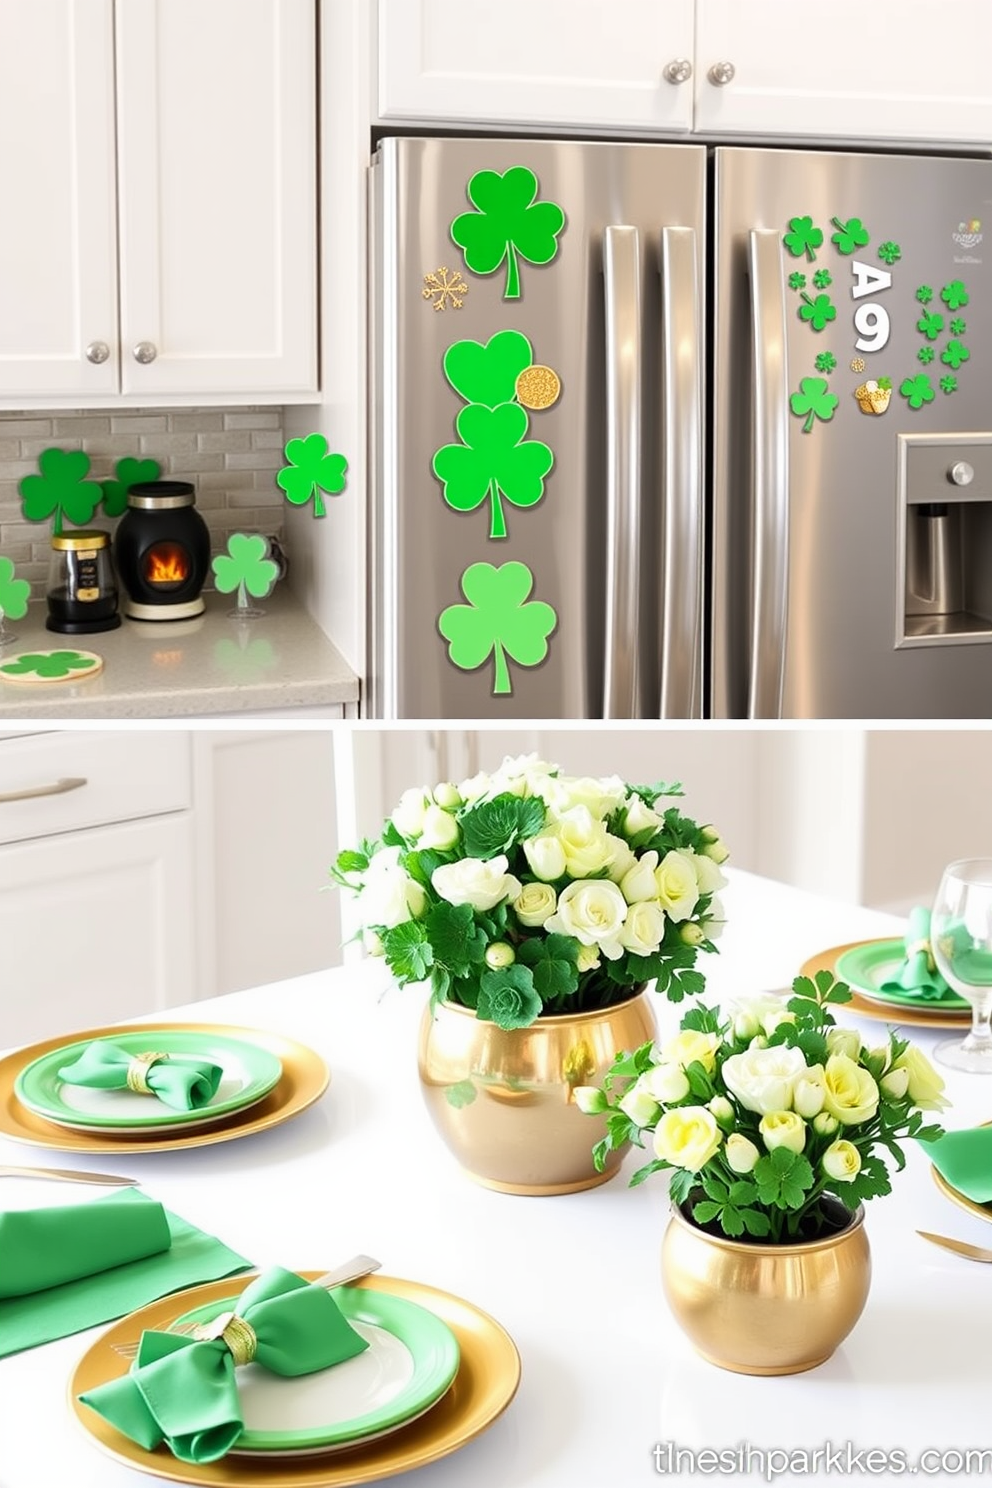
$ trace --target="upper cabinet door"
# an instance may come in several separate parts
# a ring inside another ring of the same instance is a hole
[[[692,127],[693,0],[570,0],[509,0],[460,8],[449,0],[379,0],[379,117],[383,120],[460,121],[504,126],[686,132]]]
[[[117,6],[118,181],[121,260],[121,389],[125,394],[258,393],[316,390],[316,77],[314,0],[128,0]]]
[[[96,396],[117,390],[116,246],[114,188],[113,0],[88,0],[84,18],[76,0],[0,0],[0,189],[5,207],[0,235],[0,397]]]
[[[933,143],[960,146],[992,142],[992,93],[987,76],[992,48],[992,9],[987,0],[958,0],[938,7],[934,0],[903,0],[899,6],[865,5],[862,0],[838,0],[816,11],[799,9],[793,0],[697,0],[695,129],[709,133]]]

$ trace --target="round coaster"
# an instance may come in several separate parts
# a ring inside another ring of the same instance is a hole
[[[515,387],[517,399],[521,405],[535,411],[544,410],[554,405],[560,395],[561,387],[560,379],[554,370],[542,364],[534,364],[522,371],[517,377]]]
[[[85,679],[95,675],[103,670],[104,662],[102,657],[90,651],[60,650],[22,652],[0,662],[0,681],[23,685],[48,685]]]

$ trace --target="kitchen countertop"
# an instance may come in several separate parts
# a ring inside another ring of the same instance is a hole
[[[342,657],[293,594],[282,584],[260,604],[266,614],[255,621],[239,622],[226,618],[234,596],[205,593],[206,614],[191,620],[159,623],[124,620],[118,630],[95,635],[64,636],[45,630],[46,605],[33,602],[25,619],[8,624],[18,639],[0,654],[4,660],[24,651],[70,648],[92,651],[104,658],[103,672],[78,682],[28,686],[0,681],[0,718],[81,719],[189,717],[358,704],[359,682]]]

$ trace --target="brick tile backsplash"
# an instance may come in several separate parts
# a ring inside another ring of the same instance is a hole
[[[116,461],[126,456],[156,459],[166,479],[190,479],[197,488],[197,503],[210,528],[214,551],[223,551],[231,532],[256,529],[270,536],[283,537],[283,499],[274,477],[283,464],[283,409],[249,407],[240,409],[146,409],[103,412],[0,413],[0,552],[17,563],[17,576],[31,581],[33,598],[44,597],[48,568],[50,524],[25,521],[16,484],[23,476],[37,471],[37,454],[49,447],[84,450],[91,458],[90,480],[112,477]],[[117,523],[98,511],[92,525],[112,530]]]

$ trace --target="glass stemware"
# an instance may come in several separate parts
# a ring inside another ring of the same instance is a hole
[[[947,1040],[937,1045],[933,1057],[943,1065],[963,1071],[992,1074],[992,890],[992,857],[954,861],[944,870],[932,912],[930,939],[935,963],[949,985],[972,1005],[972,1028],[965,1040]]]

